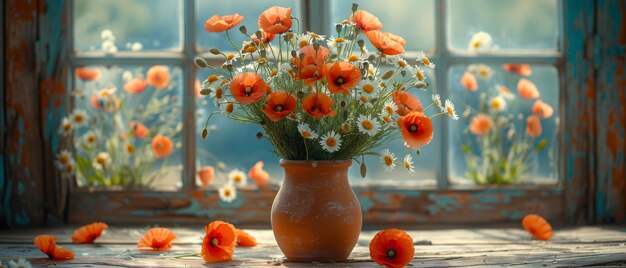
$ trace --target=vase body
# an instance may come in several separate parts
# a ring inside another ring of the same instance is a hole
[[[361,230],[362,218],[360,205],[348,181],[348,169],[351,164],[351,160],[328,161],[299,161],[281,160],[280,164],[285,171],[285,177],[282,185],[273,203],[271,214],[271,223],[275,238],[280,248],[289,261],[302,262],[334,262],[346,260],[356,244]]]

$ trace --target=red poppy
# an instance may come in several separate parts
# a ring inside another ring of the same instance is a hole
[[[431,119],[423,113],[415,111],[407,114],[407,115],[399,117],[397,122],[406,145],[410,148],[416,148],[421,147],[430,143],[433,137],[433,128]]]
[[[538,215],[534,214],[529,214],[523,218],[522,223],[524,227],[535,239],[542,240],[549,240],[553,235],[553,230],[551,226],[545,219]]]
[[[173,144],[170,138],[161,135],[157,135],[153,138],[152,143],[152,145],[153,153],[156,158],[164,158],[170,156],[173,151]]]
[[[525,99],[533,99],[538,98],[540,97],[540,93],[537,88],[535,84],[529,80],[524,78],[523,78],[518,81],[517,87],[518,91],[518,92],[521,97]]]
[[[215,15],[205,21],[204,27],[207,32],[222,32],[230,29],[236,26],[243,21],[244,17],[236,13],[235,14],[222,16]]]
[[[309,85],[322,78],[323,78],[324,68],[324,63],[329,54],[329,50],[321,46],[316,50],[313,45],[308,45],[300,48],[300,55],[304,55],[302,61],[300,61],[300,57],[293,59],[293,64],[297,67],[298,71],[296,75],[296,79],[304,79],[305,84]]]
[[[341,93],[346,95],[350,95],[349,90],[359,83],[361,80],[361,74],[359,69],[355,66],[347,62],[336,62],[326,64],[324,68],[324,75],[328,83],[328,90],[334,94]]]
[[[261,99],[266,93],[269,87],[264,81],[260,74],[257,73],[247,72],[236,74],[236,76],[232,79],[230,86],[230,90],[233,97],[236,101],[242,104],[251,104],[255,103]]]
[[[472,118],[469,128],[469,131],[473,134],[475,135],[482,136],[489,134],[489,133],[493,127],[493,121],[488,115],[481,113]]]
[[[262,111],[271,121],[276,122],[287,116],[295,110],[297,103],[296,98],[290,94],[284,91],[276,91],[269,94],[265,107]]]
[[[214,221],[205,227],[206,234],[203,239],[201,255],[205,261],[210,263],[228,261],[232,259],[237,241],[237,233],[235,227],[231,224],[221,221]]]
[[[527,118],[526,131],[526,133],[531,137],[536,137],[540,136],[542,132],[542,128],[541,123],[539,119],[536,115],[532,115]]]
[[[256,34],[256,33],[251,36],[253,42],[254,40],[256,44],[257,43],[259,42],[265,44],[270,42],[273,41],[276,35],[276,34],[269,33],[264,31],[260,30],[261,34],[261,37],[257,37]]]
[[[259,161],[249,170],[248,175],[249,178],[254,181],[258,188],[259,187],[264,187],[268,185],[270,177],[268,172],[263,169],[264,162],[260,161]]]
[[[384,33],[387,37],[403,46],[407,43],[405,39],[402,37],[389,32],[384,32]],[[427,63],[426,65],[428,65]]]
[[[415,253],[415,249],[413,245],[413,240],[410,235],[403,231],[398,229],[389,229],[378,232],[370,242],[369,247],[370,255],[373,260],[380,265],[393,268],[399,267],[403,267],[410,263],[413,258]]]
[[[240,229],[236,229],[237,237],[237,245],[243,247],[253,247],[257,245],[256,239],[252,236],[246,232]]]
[[[532,70],[529,64],[503,64],[502,68],[506,71],[516,73],[525,76],[529,76],[532,74]]]
[[[268,33],[276,34],[280,34],[288,31],[292,27],[291,14],[292,8],[287,8],[276,6],[274,6],[269,8],[260,14],[258,21],[258,27],[264,31]]]
[[[464,73],[462,76],[460,81],[461,85],[469,91],[472,92],[476,91],[478,88],[478,83],[475,76],[469,72],[464,72]]]
[[[207,187],[213,178],[215,173],[214,168],[211,166],[205,166],[200,169],[200,171],[198,171],[198,175],[200,179],[202,186]]]
[[[38,235],[34,240],[34,244],[45,254],[52,260],[68,260],[74,258],[74,253],[71,251],[60,246],[56,245],[56,237],[52,235]]]
[[[310,115],[318,119],[322,118],[324,116],[334,116],[337,111],[331,110],[335,102],[330,97],[325,94],[321,93],[311,93],[303,100],[302,105],[303,110]]]
[[[150,68],[147,73],[147,83],[157,89],[164,89],[169,83],[170,79],[170,75],[168,69],[164,66],[157,65]]]
[[[377,30],[373,30],[375,31],[370,31],[366,32],[366,35],[370,41],[378,50],[387,55],[396,55],[404,53],[404,49],[401,43],[391,38],[387,34]]]
[[[357,10],[354,14],[350,16],[350,21],[353,21],[356,25],[361,31],[366,32],[374,30],[382,30],[383,25],[377,17],[370,13],[366,11],[362,10]]]
[[[101,75],[101,70],[94,68],[80,67],[75,69],[75,75],[79,78],[84,81],[91,81],[99,79]]]
[[[157,251],[166,250],[170,249],[172,246],[172,242],[177,236],[170,230],[166,228],[159,227],[155,227],[148,230],[137,244],[137,248],[141,249],[150,248]]]
[[[72,239],[73,243],[87,244],[91,244],[96,239],[101,236],[101,235],[109,226],[104,223],[100,222],[96,222],[91,224],[83,226],[73,232]]]
[[[147,137],[149,131],[147,127],[143,124],[139,122],[133,121],[129,122],[129,124],[132,131],[132,133],[135,137],[139,138],[143,138]]]
[[[142,78],[137,77],[125,83],[123,88],[127,93],[134,94],[138,94],[142,92],[146,87],[147,86],[147,82]]]
[[[538,116],[542,119],[546,119],[552,116],[554,112],[554,109],[548,104],[540,100],[537,100],[534,104],[531,109],[534,114]]]
[[[398,107],[397,113],[402,116],[408,114],[409,112],[416,111],[423,112],[423,108],[418,98],[411,94],[405,91],[401,90],[395,90],[392,95],[392,99]]]

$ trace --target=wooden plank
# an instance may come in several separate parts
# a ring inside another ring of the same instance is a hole
[[[521,188],[509,187],[441,190],[433,189],[417,189],[378,187],[354,187],[354,191],[361,204],[364,225],[369,227],[384,226],[409,226],[446,224],[450,225],[467,224],[485,224],[518,223],[523,216],[529,213],[539,213],[557,225],[562,225],[563,215],[562,189],[552,187],[544,188],[533,187]],[[71,193],[69,204],[69,222],[73,224],[82,224],[97,221],[104,221],[117,224],[163,224],[178,225],[204,223],[213,219],[227,219],[231,222],[248,226],[269,227],[270,209],[278,188],[274,184],[271,188],[260,189],[248,188],[239,190],[236,201],[230,203],[222,202],[215,190],[201,191],[168,192],[140,191],[95,191],[79,190]]]

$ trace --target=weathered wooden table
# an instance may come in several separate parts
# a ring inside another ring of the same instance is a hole
[[[525,231],[520,228],[479,229],[421,230],[408,231],[415,241],[416,254],[411,266],[420,267],[447,266],[484,266],[488,265],[542,266],[622,265],[626,265],[626,226],[593,226],[557,230],[552,240],[547,242],[531,240]],[[126,228],[112,227],[92,245],[79,245],[71,244],[72,227],[65,228],[12,231],[0,231],[0,259],[4,261],[25,258],[36,267],[47,265],[51,267],[108,267],[112,266],[133,267],[186,267],[207,266],[200,257],[176,258],[182,255],[200,252],[203,228],[172,228],[177,237],[171,250],[163,252],[149,252],[136,250],[136,243],[147,228]],[[368,249],[369,242],[376,231],[363,231],[349,262],[328,264],[314,263],[307,264],[286,262],[275,242],[271,230],[247,230],[258,239],[258,246],[251,248],[237,248],[233,261],[211,265],[216,266],[268,266],[309,267],[327,265],[333,267],[376,267],[375,263],[370,260]],[[76,258],[70,261],[52,262],[32,244],[33,238],[39,234],[54,234],[61,245],[75,252]]]

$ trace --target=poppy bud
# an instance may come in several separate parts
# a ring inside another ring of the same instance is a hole
[[[363,49],[365,42],[364,44],[364,40],[363,39],[359,39],[358,41],[357,39],[357,43],[361,49],[362,47]]]
[[[200,92],[200,94],[205,96],[210,95],[211,91],[210,89],[206,88],[204,90],[203,88]]]
[[[240,28],[239,26],[239,31],[245,35],[247,35],[247,30],[246,26],[241,26]]]
[[[195,65],[201,68],[206,68],[208,65],[208,63],[203,59],[199,57],[197,57],[194,59],[194,63],[197,64]]]
[[[361,178],[365,178],[367,172],[367,168],[365,163],[362,163],[360,167],[360,175],[363,177]]]
[[[352,12],[356,12],[358,9],[358,4],[357,3],[353,3],[352,6]]]
[[[406,75],[406,71],[404,70],[402,70],[400,74],[401,74],[402,77],[405,77]]]
[[[369,68],[369,62],[363,62],[363,68],[366,70],[370,69]]]
[[[222,53],[221,52],[218,48],[211,48],[209,51],[210,53],[214,55],[218,55]]]
[[[347,102],[344,100],[343,99],[340,103],[340,105],[342,108],[347,106]]]
[[[228,113],[232,113],[234,109],[234,104],[232,102],[228,102],[226,107],[225,110]]]
[[[394,70],[387,70],[389,71],[385,72],[381,78],[381,79],[386,80],[390,78],[391,78],[392,74],[393,76]]]
[[[256,31],[254,35],[258,38],[261,39],[263,35],[261,34],[263,33],[259,30],[260,31]]]
[[[261,57],[262,58],[266,58],[267,54],[266,50],[264,49],[265,50],[261,50],[259,53]]]
[[[263,133],[259,132],[256,133],[256,138],[260,140],[261,139],[263,138]]]
[[[420,155],[421,151],[418,147],[418,150],[417,148],[415,154],[418,155]]]
[[[339,34],[342,30],[343,26],[340,24],[336,24],[335,27],[336,30]]]
[[[293,50],[291,51],[291,55],[293,58],[297,58],[297,54],[295,50]]]
[[[230,72],[232,72],[233,69],[233,65],[232,64],[228,64],[227,66],[226,64],[226,69]]]
[[[320,46],[320,45],[316,43],[316,44],[313,45],[314,50],[317,51],[319,50]]]
[[[368,61],[370,62],[374,62],[374,61],[376,58],[377,57],[373,54],[372,54],[368,57]]]
[[[304,58],[305,56],[302,52],[299,56],[301,62]]]
[[[351,130],[350,124],[346,122],[347,123],[343,123],[341,126],[342,131],[346,134],[350,132]]]
[[[207,138],[208,133],[208,129],[206,128],[204,128],[201,135],[203,140]]]

